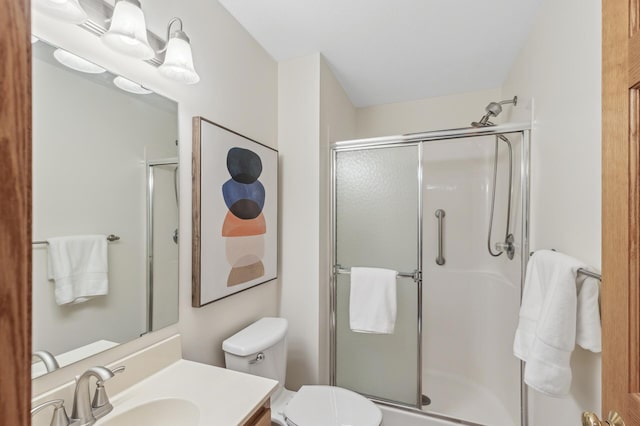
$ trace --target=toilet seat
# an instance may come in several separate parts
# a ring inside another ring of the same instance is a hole
[[[365,397],[349,390],[337,387],[318,385],[303,386],[291,400],[284,410],[284,418],[290,426],[379,426],[382,420],[381,410]]]

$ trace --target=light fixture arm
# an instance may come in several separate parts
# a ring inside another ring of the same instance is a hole
[[[167,34],[166,41],[164,47],[156,53],[161,53],[166,51],[168,44],[170,39],[176,37],[184,40],[188,43],[191,42],[189,38],[183,30],[183,23],[180,17],[173,17],[169,22],[167,26]],[[179,29],[171,33],[171,28],[174,23],[178,23]]]

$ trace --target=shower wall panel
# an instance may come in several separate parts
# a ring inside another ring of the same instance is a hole
[[[424,411],[470,422],[495,426],[511,426],[519,423],[520,403],[520,364],[511,352],[513,335],[517,323],[520,293],[520,267],[521,227],[520,158],[521,134],[507,135],[513,144],[513,192],[510,228],[516,239],[516,258],[508,260],[505,253],[495,258],[488,253],[487,238],[490,216],[495,138],[490,136],[424,143],[423,178],[424,227],[423,236],[423,374],[422,393],[430,399],[430,404],[423,406]],[[492,243],[504,241],[507,212],[508,173],[509,159],[506,143],[500,142]],[[434,213],[438,209],[445,209],[444,244],[445,265],[440,266],[435,263],[437,244],[437,220]]]

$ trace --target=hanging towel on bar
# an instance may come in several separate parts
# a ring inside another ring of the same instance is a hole
[[[577,269],[588,267],[581,262],[561,253],[548,250],[537,250],[530,259],[528,265],[518,327],[516,331],[513,350],[515,355],[525,362],[524,382],[539,392],[555,397],[561,397],[569,394],[572,378],[570,358],[576,344],[593,352],[601,352],[601,329],[599,309],[599,284],[596,279],[579,274]]]
[[[48,239],[48,277],[55,282],[55,300],[58,305],[81,303],[87,301],[90,297],[108,294],[108,273],[107,240],[105,235],[82,235],[78,236],[56,237]]]
[[[394,330],[397,309],[396,302],[396,283],[398,272],[393,270],[377,268],[351,267],[350,312],[350,327],[353,332],[384,334],[392,334]]]

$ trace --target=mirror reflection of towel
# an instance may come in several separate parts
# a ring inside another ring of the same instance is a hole
[[[55,282],[55,300],[58,305],[81,303],[92,297],[108,294],[108,251],[106,235],[81,235],[77,236],[56,237],[48,239],[48,278]]]

